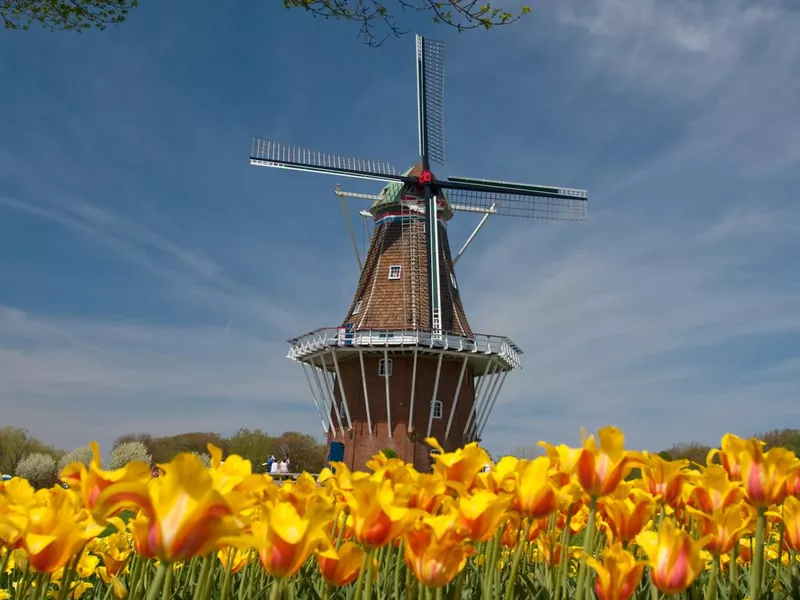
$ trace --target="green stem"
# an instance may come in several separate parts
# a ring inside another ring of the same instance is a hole
[[[223,600],[227,600],[229,596],[232,573],[232,568],[235,552],[234,548],[229,548],[228,553],[223,583],[220,598]]]
[[[444,586],[439,586],[435,591],[435,600],[443,600],[443,594]]]
[[[400,577],[401,567],[403,565],[404,547],[403,541],[398,547],[398,552],[395,561],[393,577],[393,598],[399,598],[400,581]]]
[[[354,600],[360,600],[362,596],[364,584],[364,578],[368,569],[368,567],[372,562],[372,558],[374,550],[368,549],[364,556],[355,587]]]
[[[169,564],[163,561],[159,565],[154,579],[150,585],[147,596],[147,600],[157,600],[161,591],[168,570],[171,570]]]
[[[562,594],[566,595],[567,568],[570,561],[568,551],[571,534],[571,506],[568,510],[566,522],[564,529],[560,538],[562,556],[558,568],[558,575],[555,584],[555,590],[554,599],[561,600]]]
[[[2,561],[0,563],[0,583],[2,580],[5,576],[5,572],[7,568],[11,555],[12,551],[9,549],[5,550]],[[11,588],[10,583],[7,582],[5,586],[1,586],[7,588]]]
[[[513,600],[517,573],[523,549],[527,542],[529,526],[529,520],[526,516],[523,520],[522,526],[518,537],[510,574],[506,587],[505,600]]]
[[[717,582],[720,565],[720,557],[714,554],[713,559],[711,572],[707,583],[704,598],[707,600],[717,600]]]
[[[274,578],[270,591],[269,600],[279,600],[281,597],[281,593],[283,585],[284,579]]]
[[[463,594],[463,590],[464,582],[466,575],[466,567],[461,571],[457,577],[454,588],[452,596],[454,600],[461,600]],[[398,598],[397,594],[395,594],[394,598]]]
[[[579,569],[576,587],[576,600],[583,600],[584,596],[584,592],[587,575],[587,566],[586,559],[593,550],[593,542],[595,525],[595,521],[597,505],[597,497],[591,497],[590,502],[589,513],[584,537],[583,554]]]
[[[170,600],[174,575],[174,568],[172,565],[168,565],[167,568],[166,575],[162,590],[162,595],[161,600]]]
[[[200,600],[205,597],[205,583],[211,571],[213,558],[209,555],[204,557],[199,577],[198,577],[196,586],[194,587],[193,600]]]
[[[739,545],[738,541],[731,550],[729,568],[729,592],[728,596],[730,600],[738,600],[739,586],[738,566],[737,562],[738,558],[738,549]]]
[[[758,508],[757,519],[756,534],[753,551],[750,575],[749,590],[749,600],[759,600],[761,596],[761,588],[763,571],[764,551],[764,543],[766,524],[766,508]]]
[[[778,523],[779,531],[778,552],[776,569],[774,581],[781,583],[782,567],[783,548],[784,542],[784,525],[782,520]],[[783,512],[781,506],[781,519],[783,519]]]
[[[81,548],[69,564],[69,568],[65,565],[65,570],[62,574],[61,582],[61,587],[59,591],[59,600],[65,600],[68,596],[75,570],[83,552],[83,546]]]
[[[372,600],[373,594],[372,595],[375,578],[374,567],[375,569],[375,562],[372,557],[372,552],[371,552],[367,568],[366,577],[364,596],[365,600]]]

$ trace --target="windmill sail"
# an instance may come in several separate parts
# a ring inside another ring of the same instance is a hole
[[[444,77],[445,43],[426,39],[418,35],[416,39],[419,139],[419,153],[427,169],[427,158],[443,165],[445,161],[444,140]]]
[[[350,157],[332,154],[261,138],[253,138],[250,161],[250,165],[273,167],[345,176],[350,177],[390,182],[403,180],[394,167],[387,162]]]

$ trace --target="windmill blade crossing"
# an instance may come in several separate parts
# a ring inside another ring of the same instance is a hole
[[[386,182],[403,181],[407,178],[397,174],[397,170],[389,162],[350,157],[332,154],[261,138],[253,138],[250,160],[250,165],[280,168],[374,180]]]

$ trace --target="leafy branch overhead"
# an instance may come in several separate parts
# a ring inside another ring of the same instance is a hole
[[[379,46],[391,35],[398,36],[408,33],[398,23],[398,15],[402,13],[424,13],[430,15],[433,22],[447,24],[461,31],[480,28],[489,29],[498,25],[506,25],[514,22],[531,11],[528,6],[522,6],[517,13],[495,6],[489,2],[478,0],[284,0],[284,7],[289,8],[303,8],[317,16],[328,18],[338,18],[356,22],[360,24],[359,36],[370,46]]]
[[[140,0],[0,0],[0,17],[6,29],[29,29],[32,24],[38,24],[53,31],[64,30],[72,30],[81,31],[93,27],[104,30],[108,25],[124,22],[130,9],[138,6]]]

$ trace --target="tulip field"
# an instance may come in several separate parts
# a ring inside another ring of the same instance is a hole
[[[725,435],[703,465],[625,449],[622,432],[607,426],[575,448],[540,443],[546,453],[530,461],[506,456],[484,472],[489,456],[476,444],[436,456],[431,473],[421,473],[397,459],[376,455],[363,472],[352,472],[338,462],[315,479],[308,475],[279,485],[268,475],[253,473],[250,462],[210,446],[211,466],[207,469],[195,454],[180,454],[162,467],[164,476],[152,477],[150,465],[135,462],[115,471],[103,470],[96,443],[91,464],[71,463],[59,475],[67,486],[36,490],[18,477],[0,484],[0,599],[265,600],[288,599],[486,599],[610,600],[800,598],[800,459],[784,448],[765,449],[761,441]]]

